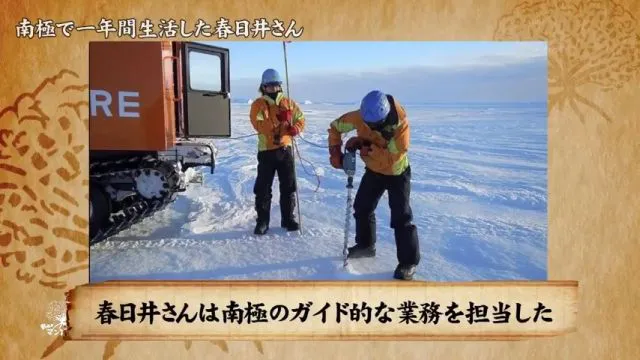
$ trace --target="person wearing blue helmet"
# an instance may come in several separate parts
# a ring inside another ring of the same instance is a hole
[[[410,197],[411,168],[409,164],[408,153],[410,138],[409,124],[406,112],[396,98],[377,90],[370,92],[363,98],[359,109],[347,113],[330,123],[328,140],[331,166],[342,170],[343,153],[342,148],[342,135],[356,131],[356,136],[350,138],[345,145],[345,150],[351,152],[358,151],[365,165],[365,169],[354,202],[354,216],[356,224],[355,245],[348,249],[348,258],[374,257],[376,253],[376,221],[375,210],[383,193],[387,190],[391,215],[391,226],[394,230],[398,263],[394,273],[394,278],[404,280],[412,280],[420,260],[419,241],[416,226],[412,223],[413,219]]]
[[[281,226],[290,231],[299,231],[299,223],[294,217],[296,183],[294,157],[292,147],[292,139],[304,130],[305,120],[303,113],[296,103],[283,94],[281,77],[275,69],[268,69],[263,72],[259,88],[260,96],[252,102],[249,116],[252,125],[258,134],[258,160],[257,175],[254,186],[255,206],[257,216],[254,234],[259,235],[265,234],[269,229],[273,182],[276,172],[279,180],[281,220]]]

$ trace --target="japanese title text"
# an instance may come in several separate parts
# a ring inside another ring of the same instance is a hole
[[[226,39],[234,37],[240,38],[265,39],[270,35],[277,38],[299,38],[305,29],[297,25],[295,20],[291,19],[287,23],[283,20],[261,18],[250,20],[246,19],[234,20],[221,17],[213,22],[208,22],[202,19],[193,21],[170,19],[161,19],[155,22],[149,19],[112,19],[102,18],[95,24],[77,24],[73,21],[57,21],[50,19],[38,19],[34,21],[24,17],[16,26],[16,37],[29,39],[38,38],[70,37],[73,32],[92,32],[103,35],[105,39],[113,38],[156,39],[214,37],[220,39]]]

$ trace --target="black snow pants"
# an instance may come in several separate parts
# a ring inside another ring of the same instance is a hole
[[[257,222],[269,225],[272,194],[272,186],[275,175],[277,172],[279,183],[281,215],[281,224],[284,225],[294,220],[295,197],[296,183],[293,152],[291,146],[287,146],[272,150],[259,151],[257,156],[258,162],[257,175],[253,190],[255,197],[255,209],[257,213]]]
[[[380,174],[366,169],[357,191],[354,203],[354,216],[356,224],[356,235],[355,242],[360,247],[374,246],[376,242],[376,221],[375,210],[384,191],[388,191],[388,197],[391,216],[390,226],[394,231],[398,263],[405,265],[418,265],[420,260],[419,243],[416,226],[412,223],[413,217],[410,201],[410,191],[411,169],[409,166],[402,174],[394,176]]]

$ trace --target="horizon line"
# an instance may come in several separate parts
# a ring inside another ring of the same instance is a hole
[[[416,102],[417,101],[402,102],[403,105],[417,105],[440,104],[548,104],[548,99],[543,100],[517,101],[469,101],[439,101],[431,100]],[[316,101],[308,99],[305,99],[301,101],[293,99],[299,104],[304,105],[326,104],[335,105],[351,105],[360,103],[361,99],[350,101]],[[244,104],[248,105],[247,100],[254,100],[260,96],[255,97],[240,97],[235,101],[231,97],[231,103],[238,104]],[[312,104],[305,104],[308,100]]]

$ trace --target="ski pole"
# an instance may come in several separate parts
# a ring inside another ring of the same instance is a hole
[[[288,99],[291,99],[289,83],[287,55],[286,46],[287,41],[283,41],[283,48],[285,68],[286,90]],[[300,234],[302,231],[302,223],[301,212],[299,204],[299,199],[298,186],[296,186],[295,195],[296,193],[296,206],[298,215],[298,219],[300,228]],[[294,178],[297,183],[297,171],[295,163],[295,153],[299,152],[296,142],[294,138],[292,138],[293,148],[293,162]]]

